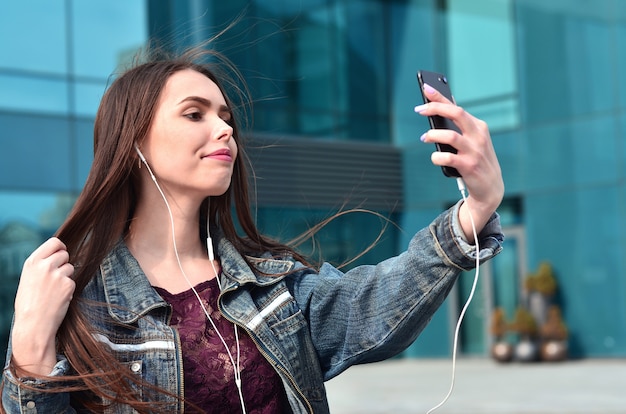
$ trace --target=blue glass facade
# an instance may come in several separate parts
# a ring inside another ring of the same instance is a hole
[[[0,336],[8,334],[13,298],[23,259],[61,224],[85,178],[91,162],[93,116],[111,75],[152,37],[169,46],[183,47],[203,41],[230,22],[237,22],[214,44],[238,66],[247,80],[254,102],[251,136],[270,140],[285,137],[302,153],[311,153],[311,141],[353,164],[352,173],[369,168],[402,184],[386,203],[368,204],[399,224],[401,231],[390,225],[379,245],[358,263],[372,262],[403,250],[413,230],[421,227],[458,198],[455,184],[430,163],[432,148],[417,139],[429,125],[411,110],[421,100],[414,75],[419,68],[446,72],[458,103],[489,123],[507,187],[501,213],[507,234],[506,251],[482,269],[479,289],[462,328],[462,352],[481,355],[487,353],[489,313],[496,306],[504,306],[510,316],[523,297],[522,278],[544,261],[551,262],[560,286],[558,299],[571,335],[570,345],[573,356],[626,356],[626,147],[624,143],[626,86],[620,75],[626,64],[626,4],[618,0],[577,1],[509,0],[330,0],[180,1],[28,0],[28,6],[13,0],[0,5],[0,246]],[[356,198],[373,199],[374,179],[363,180],[350,195],[332,185],[346,173],[330,162],[317,165],[289,189],[305,195],[298,201],[274,188],[276,204],[259,199],[256,212],[260,227],[286,241]],[[471,285],[473,273],[468,273],[406,356],[446,356],[450,354],[452,328]],[[356,214],[334,222],[319,238],[322,251],[339,263],[364,248],[353,241],[374,240],[384,224],[376,217]],[[361,153],[387,153],[375,166]],[[279,168],[276,161],[260,159],[261,168]],[[336,192],[336,201],[313,202],[323,194],[331,199]]]

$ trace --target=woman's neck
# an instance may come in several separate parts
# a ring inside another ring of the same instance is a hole
[[[185,256],[195,257],[202,255],[206,256],[206,246],[201,242],[199,237],[201,200],[196,200],[184,197],[168,197],[167,203],[163,200],[162,196],[149,186],[141,196],[136,206],[127,237],[127,243],[140,251],[146,250],[150,253],[162,257],[172,257],[176,250],[181,259]]]
[[[130,251],[137,260],[146,276],[152,285],[161,287],[172,293],[177,293],[188,290],[192,286],[216,277],[219,270],[219,265],[217,261],[211,262],[208,257],[206,245],[199,239],[199,218],[183,218],[173,213],[174,221],[174,234],[169,215],[157,214],[153,211],[150,215],[142,214],[140,210],[135,216],[131,224],[125,240]]]

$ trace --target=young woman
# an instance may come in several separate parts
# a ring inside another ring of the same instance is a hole
[[[470,210],[479,233],[480,259],[485,260],[500,252],[502,237],[496,210],[503,196],[503,180],[486,125],[425,86],[431,103],[417,108],[422,115],[438,114],[453,119],[463,133],[434,129],[423,135],[422,141],[452,144],[459,154],[434,153],[433,164],[454,166],[464,177],[470,196],[441,215],[413,237],[406,252],[375,265],[358,267],[344,274],[327,263],[315,268],[291,248],[260,235],[249,211],[244,149],[240,140],[233,105],[225,94],[223,81],[210,66],[199,63],[192,53],[173,59],[158,59],[136,66],[115,79],[103,98],[95,121],[94,162],[85,187],[57,236],[45,241],[25,262],[17,293],[9,353],[3,375],[2,407],[6,413],[61,412],[171,412],[324,413],[329,411],[323,383],[355,364],[378,361],[394,356],[411,344],[449,292],[459,273],[476,265]],[[237,233],[233,213],[243,234]]]

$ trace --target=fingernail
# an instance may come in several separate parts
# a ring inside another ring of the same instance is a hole
[[[423,87],[423,88],[426,93],[426,94],[431,95],[435,93],[436,91],[433,87],[428,84],[425,83]]]
[[[415,106],[414,110],[416,113],[420,113],[426,109],[427,107],[426,103],[421,105]]]
[[[420,138],[420,141],[424,142],[426,139],[426,133],[423,133]]]

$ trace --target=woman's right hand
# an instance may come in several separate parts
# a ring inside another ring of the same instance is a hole
[[[55,340],[57,332],[66,314],[75,289],[75,283],[72,278],[74,271],[73,265],[69,263],[69,256],[65,244],[57,238],[53,237],[46,241],[33,252],[24,263],[15,300],[14,322],[11,335],[12,361],[19,375],[24,370],[31,373],[43,375],[49,374],[56,363],[56,345]]]

